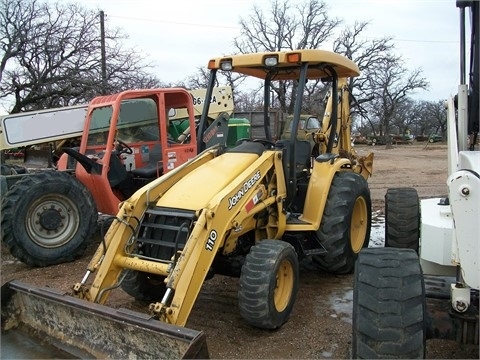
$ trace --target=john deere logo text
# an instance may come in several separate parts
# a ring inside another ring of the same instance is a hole
[[[248,191],[248,190],[252,188],[255,184],[261,177],[260,171],[258,170],[251,178],[244,182],[242,186],[233,196],[228,199],[229,204],[228,206],[228,210],[231,210],[234,206],[238,205],[237,204]]]

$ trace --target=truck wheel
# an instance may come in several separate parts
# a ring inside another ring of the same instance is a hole
[[[280,240],[264,240],[252,247],[242,267],[240,278],[240,286],[238,294],[239,307],[241,316],[250,324],[259,328],[274,329],[279,327],[287,321],[293,307],[298,289],[299,273],[299,267],[297,255],[293,247],[289,244]]]
[[[165,292],[166,288],[164,281],[164,277],[134,270],[125,270],[125,276],[121,284],[121,288],[129,295],[140,301],[152,301],[161,300]]]
[[[312,258],[322,270],[338,274],[347,274],[353,272],[355,260],[361,249],[368,246],[371,227],[371,202],[370,193],[367,182],[361,175],[351,172],[338,172],[333,178],[327,200],[320,227],[316,232],[317,236],[327,252],[321,255],[314,255]]]
[[[352,358],[372,359],[377,358],[403,358],[407,359],[424,358],[426,354],[426,326],[425,317],[426,313],[424,280],[418,257],[413,249],[378,248],[362,249],[358,257],[354,278],[352,329]]]
[[[96,222],[98,216],[95,203],[88,189],[70,174],[52,171],[46,171],[30,176],[26,176],[19,181],[4,195],[1,206],[2,214],[1,224],[2,232],[2,239],[14,257],[30,266],[44,267],[74,260],[82,256],[96,228]]]
[[[387,190],[385,197],[385,247],[407,248],[415,250],[418,254],[419,246],[420,222],[420,215],[419,200],[417,192],[414,188],[393,188]]]

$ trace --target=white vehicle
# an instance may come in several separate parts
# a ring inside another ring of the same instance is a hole
[[[414,188],[397,188],[388,190],[385,199],[385,247],[365,249],[360,253],[357,261],[354,280],[352,358],[424,358],[426,349],[425,342],[427,338],[452,339],[466,345],[478,346],[479,342],[480,229],[480,153],[476,144],[479,124],[479,36],[478,32],[480,1],[457,1],[461,16],[461,83],[458,88],[458,95],[448,100],[448,171],[446,175],[449,197],[420,200]],[[470,12],[471,36],[469,87],[465,80],[465,10]]]

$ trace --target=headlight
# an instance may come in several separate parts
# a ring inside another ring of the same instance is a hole
[[[221,69],[224,71],[231,71],[233,68],[231,61],[225,61],[221,63]]]
[[[276,57],[266,57],[264,60],[264,62],[265,66],[269,67],[273,67],[278,65],[278,58]]]

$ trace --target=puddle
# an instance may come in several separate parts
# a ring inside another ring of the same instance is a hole
[[[334,318],[338,318],[345,322],[352,324],[352,309],[353,293],[353,289],[349,287],[345,292],[337,293],[332,294],[329,299],[330,303],[330,309],[334,311],[330,316]]]
[[[372,221],[371,232],[370,236],[369,247],[384,247],[385,227],[385,219],[384,215],[379,212],[381,211],[372,212]]]
[[[328,303],[330,311],[330,317],[337,318],[345,322],[350,324],[352,323],[353,295],[353,287],[349,284],[337,284],[338,287],[329,294],[328,299]],[[372,214],[372,221],[371,234],[369,243],[369,247],[384,247],[385,225],[385,217],[378,211],[373,213]],[[319,302],[322,301],[322,297],[319,297]],[[328,357],[326,353],[323,357]]]
[[[330,344],[331,351],[325,350],[321,352],[322,359],[323,358],[333,358],[333,354],[336,349],[338,348],[338,344]]]

